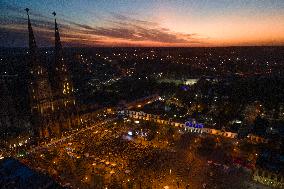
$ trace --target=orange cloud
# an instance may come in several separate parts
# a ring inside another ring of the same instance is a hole
[[[243,45],[284,45],[284,24],[281,24],[281,17],[273,19],[272,17],[266,17],[260,21],[232,16],[227,18],[207,18],[204,20],[191,20],[188,24],[186,21],[165,23],[161,25],[157,22],[136,19],[115,13],[111,13],[111,17],[108,18],[102,26],[96,26],[74,22],[70,20],[58,18],[59,27],[61,34],[61,38],[65,46],[157,46],[171,46],[175,47],[202,46],[220,46]],[[27,38],[27,22],[26,18],[18,17],[14,17],[5,20],[0,27],[0,35],[5,37],[1,39],[1,44],[9,44],[13,46],[27,46],[25,38]],[[54,23],[53,18],[49,18],[37,13],[31,16],[32,22],[39,46],[49,46],[53,45],[53,27]],[[173,27],[174,30],[168,29]]]

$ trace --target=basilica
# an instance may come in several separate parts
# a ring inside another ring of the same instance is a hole
[[[36,42],[31,22],[28,7],[26,10],[28,18],[29,46],[29,62],[28,64],[30,73],[28,81],[31,113],[32,117],[31,122],[33,126],[35,137],[39,139],[42,139],[59,136],[64,132],[72,128],[73,126],[78,125],[79,120],[74,93],[74,89],[71,78],[69,69],[64,58],[62,44],[61,44],[59,31],[56,19],[54,21],[55,24],[54,29],[55,34],[54,55],[50,64],[50,69],[47,68],[41,60],[39,51]],[[53,12],[54,17],[57,15]]]

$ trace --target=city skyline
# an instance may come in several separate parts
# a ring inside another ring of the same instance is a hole
[[[260,3],[246,4],[250,1],[218,1],[214,3],[207,1],[190,1],[196,9],[190,12],[194,21],[211,18],[215,28],[203,28],[191,23],[185,12],[190,5],[182,1],[151,1],[136,3],[128,1],[70,1],[64,0],[34,1],[14,1],[0,3],[0,22],[0,50],[0,188],[11,188],[28,189],[32,188],[129,189],[187,189],[246,188],[255,189],[284,188],[284,103],[284,46],[281,37],[282,25],[278,23],[281,18],[281,4],[276,1],[254,1]],[[250,15],[256,18],[264,18],[252,24],[245,11],[246,7],[250,9]],[[231,19],[230,15],[246,15],[241,22]],[[277,18],[264,19],[271,10]],[[215,19],[220,17],[224,17],[219,27]],[[227,45],[255,45],[251,46],[227,47]],[[246,23],[248,27],[237,25]]]
[[[26,47],[26,41],[21,39],[27,38],[26,26],[27,18],[25,8],[30,8],[31,21],[34,26],[35,34],[39,47],[49,47],[53,45],[53,11],[57,11],[57,18],[62,37],[62,42],[65,47],[78,46],[78,47],[87,46],[93,47],[98,46],[108,46],[106,47],[118,46],[180,47],[243,46],[253,46],[270,45],[275,46],[284,44],[284,24],[280,21],[284,20],[284,2],[274,0],[264,1],[248,1],[244,0],[234,1],[176,1],[148,1],[144,2],[118,1],[84,1],[80,3],[73,1],[28,1],[14,0],[16,1],[3,1],[1,4],[0,35],[3,36],[1,40],[1,46],[8,47]]]

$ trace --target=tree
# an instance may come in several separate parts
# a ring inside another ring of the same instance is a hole
[[[167,138],[169,141],[169,142],[173,142],[174,141],[174,137],[173,137],[175,133],[175,131],[173,127],[171,126],[169,126],[169,127],[166,134]]]
[[[209,137],[205,137],[207,138],[203,138],[201,141],[199,146],[197,150],[201,156],[206,156],[210,155],[213,151],[216,145],[216,144],[213,138]]]
[[[262,136],[264,136],[266,132],[267,126],[268,128],[269,122],[265,119],[264,119],[259,116],[258,116],[255,121],[254,124],[253,129],[255,134]]]
[[[118,179],[114,179],[114,181],[113,179],[109,187],[111,189],[122,189],[122,185],[116,180]]]

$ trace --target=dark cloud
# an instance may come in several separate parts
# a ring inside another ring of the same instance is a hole
[[[62,19],[65,24],[65,27],[67,25],[71,25],[73,27],[77,27],[83,29],[90,30],[94,29],[94,28],[88,25],[77,23],[76,22],[64,19]]]
[[[189,34],[177,33],[173,32],[166,28],[159,27],[157,23],[140,20],[134,19],[121,15],[112,13],[114,19],[110,21],[113,25],[110,27],[91,27],[91,26],[68,21],[68,23],[75,27],[78,33],[91,35],[100,36],[111,38],[121,39],[133,41],[150,41],[164,43],[192,43],[190,42],[198,43],[201,41],[196,38],[196,34]]]
[[[4,2],[1,2],[0,5],[1,5],[0,8],[1,11],[10,12],[8,11],[14,12],[16,12],[25,11],[20,9],[22,8],[15,6],[11,5]]]
[[[105,20],[107,26],[100,27],[79,23],[63,18],[59,18],[59,28],[62,36],[62,40],[68,45],[76,45],[80,44],[85,45],[89,42],[90,45],[103,45],[104,41],[108,40],[111,44],[111,41],[123,40],[124,41],[123,45],[139,43],[143,42],[164,43],[168,45],[172,44],[189,45],[193,43],[201,43],[196,34],[187,34],[174,32],[166,28],[160,27],[158,23],[142,20],[131,18],[131,17],[115,13],[110,13],[110,19]],[[5,19],[0,18],[1,23],[0,28],[1,43],[5,46],[25,46],[27,37],[27,18],[18,16],[13,16]],[[50,46],[52,45],[54,22],[53,18],[45,16],[35,11],[31,11],[31,19],[39,45],[46,46]],[[15,6],[6,5],[8,10],[16,12],[23,12],[25,11]],[[114,42],[116,46],[121,44]]]
[[[4,47],[26,47],[28,43],[28,35],[25,31],[17,29],[13,29],[9,28],[10,29],[2,28],[0,30],[0,44],[5,44]],[[37,41],[39,46],[49,46],[50,44],[50,38],[48,33],[43,32],[35,34],[35,36],[38,40],[39,38],[41,39]]]
[[[125,22],[130,23],[143,24],[141,25],[153,26],[151,27],[156,26],[157,26],[157,23],[148,21],[141,20],[135,19],[132,18],[127,16],[115,13],[111,13],[112,17],[113,15],[113,20],[110,21],[121,21],[125,23]]]
[[[3,12],[8,13],[6,14],[11,13],[15,13],[25,15],[26,13],[25,8],[27,7],[19,7],[9,4],[2,2],[0,7],[0,11]],[[37,12],[37,10],[30,10],[29,13],[30,16],[36,17],[42,19],[49,19],[49,17],[40,13],[41,12]]]

